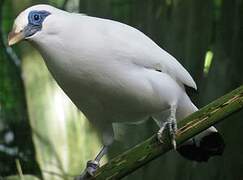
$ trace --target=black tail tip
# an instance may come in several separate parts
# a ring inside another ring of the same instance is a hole
[[[225,145],[224,141],[221,135],[217,132],[214,132],[202,138],[198,146],[194,143],[190,143],[180,146],[177,150],[181,155],[187,159],[194,161],[201,162],[207,162],[210,158],[210,157],[222,155],[224,151]]]

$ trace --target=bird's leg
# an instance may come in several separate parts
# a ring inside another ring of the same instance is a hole
[[[79,176],[74,179],[76,180],[84,180],[88,179],[93,176],[94,176],[95,173],[100,166],[100,161],[102,157],[106,154],[107,154],[108,146],[103,146],[99,153],[98,154],[95,158],[94,160],[91,160],[87,162],[86,168],[83,173]]]
[[[165,128],[168,127],[169,132],[172,145],[175,150],[176,148],[176,144],[175,137],[177,129],[177,124],[175,114],[176,116],[176,106],[171,106],[170,110],[170,114],[167,120],[168,121],[163,122],[160,127],[160,129],[157,134],[158,138],[158,140],[162,143],[163,143],[162,139],[162,135],[164,131]]]
[[[101,159],[107,152],[108,148],[107,146],[103,146],[99,153],[98,154],[95,158],[94,160],[91,160],[87,162],[87,166],[86,169],[88,174],[92,176],[93,176],[96,170],[100,167],[100,163],[99,163]]]

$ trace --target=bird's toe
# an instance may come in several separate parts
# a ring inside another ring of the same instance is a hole
[[[175,138],[176,138],[177,125],[176,122],[172,121],[173,122],[168,123],[169,130],[171,143],[174,150],[175,149],[176,151],[176,147],[177,147]]]
[[[159,130],[157,133],[157,138],[159,141],[159,142],[163,144],[164,142],[162,136],[163,138],[162,134],[164,133]]]
[[[87,162],[87,168],[86,169],[88,174],[92,176],[94,176],[95,172],[96,172],[100,165],[98,161],[92,160],[91,160]]]
[[[100,166],[99,162],[95,160],[91,160],[87,162],[86,168],[84,172],[79,176],[74,179],[76,180],[87,180],[94,176],[95,174],[95,173]]]

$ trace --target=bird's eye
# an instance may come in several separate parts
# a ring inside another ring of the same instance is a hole
[[[50,15],[50,13],[46,11],[31,11],[28,16],[28,23],[34,26],[40,26],[41,28],[43,21],[44,21],[46,17]]]
[[[41,23],[42,19],[42,15],[38,12],[31,12],[29,21],[33,24],[38,25]]]
[[[34,16],[34,20],[37,21],[41,20],[40,19],[40,15],[39,14],[35,14]]]

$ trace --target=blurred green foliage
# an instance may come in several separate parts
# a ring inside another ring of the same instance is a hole
[[[4,176],[15,172],[15,159],[17,158],[21,159],[24,166],[24,170],[30,173],[40,174],[36,161],[34,159],[35,153],[34,148],[32,143],[31,134],[28,118],[26,102],[25,97],[25,92],[21,76],[21,72],[20,67],[17,67],[13,62],[9,60],[8,54],[4,51],[5,47],[5,38],[4,34],[5,30],[10,28],[12,22],[10,19],[11,5],[11,1],[5,1],[6,6],[1,5],[2,11],[7,13],[2,13],[2,19],[1,23],[2,31],[0,39],[0,44],[1,48],[0,55],[0,132],[1,136],[0,141],[0,175]],[[26,143],[22,143],[24,139]]]

